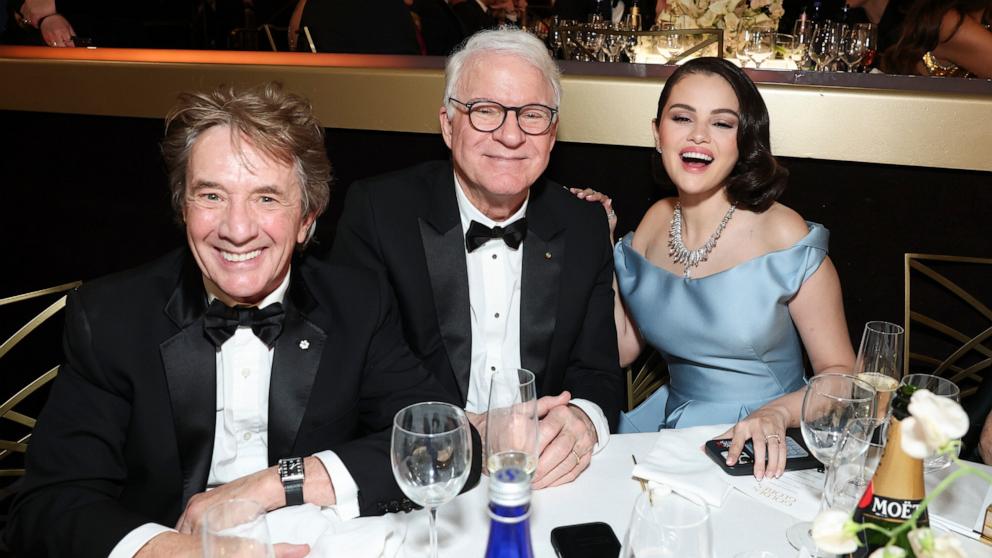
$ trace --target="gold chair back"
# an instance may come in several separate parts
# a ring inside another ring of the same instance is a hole
[[[0,444],[0,461],[14,454],[25,454],[36,419],[15,410],[16,406],[50,382],[57,375],[59,366],[55,365],[20,389],[0,405],[0,418],[6,419]],[[40,326],[63,309],[66,303],[65,292],[77,288],[82,282],[77,281],[53,287],[0,299],[0,308],[12,304],[62,294],[57,299],[35,315],[0,345],[0,359]],[[13,468],[0,468],[0,477],[15,477],[24,475],[23,466]],[[19,425],[12,428],[6,421]],[[10,432],[16,432],[11,437]]]
[[[627,389],[627,406],[626,411],[631,411],[649,397],[669,380],[667,364],[661,354],[649,346],[646,351],[626,369]]]
[[[960,387],[962,399],[974,394],[982,380],[982,374],[992,366],[992,312],[982,298],[992,296],[992,258],[968,257],[907,253],[904,260],[904,324],[905,330],[904,373],[924,372],[948,378]]]

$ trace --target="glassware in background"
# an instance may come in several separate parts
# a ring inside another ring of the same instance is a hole
[[[604,39],[603,50],[606,56],[608,62],[617,62],[619,54],[622,52],[626,45],[628,36],[622,22],[611,26],[609,30],[614,31],[614,33],[606,34]]]
[[[438,548],[436,515],[438,507],[452,500],[460,491],[466,482],[471,466],[471,443],[469,423],[463,410],[447,403],[426,402],[411,405],[396,413],[393,424],[390,457],[394,476],[403,493],[411,500],[427,509],[429,517],[430,553],[432,558],[437,558]]]
[[[912,385],[922,389],[926,389],[930,391],[935,395],[948,398],[960,403],[960,388],[953,382],[943,377],[927,374],[912,374],[904,377],[898,385]],[[939,455],[926,458],[923,460],[925,473],[931,473],[942,469],[950,465],[952,459],[947,455]],[[960,446],[958,451],[960,454]]]
[[[636,499],[621,553],[622,558],[666,557],[693,558],[712,558],[712,537],[709,509],[703,501],[693,501],[673,492],[665,493],[659,490],[654,490],[649,497],[647,492],[641,492]]]
[[[809,56],[816,63],[815,71],[827,71],[832,63],[837,59],[840,45],[839,26],[833,23],[828,21],[817,26],[809,49]]]
[[[849,374],[831,374],[825,373],[813,376],[807,385],[802,404],[801,419],[801,428],[804,440],[813,456],[824,464],[829,477],[829,469],[839,446],[840,441],[849,424],[858,419],[874,417],[875,390],[871,385]],[[796,523],[787,530],[787,539],[796,548],[815,548],[810,533],[811,521]]]
[[[854,371],[858,378],[863,380],[873,386],[877,391],[876,412],[877,419],[888,416],[890,404],[903,370],[903,347],[904,329],[899,325],[883,321],[871,321],[866,323],[858,353]]]
[[[865,55],[867,40],[867,30],[856,26],[852,27],[844,26],[839,54],[839,58],[845,65],[848,72],[853,72],[860,64]]]
[[[681,35],[672,33],[655,37],[655,47],[658,53],[662,55],[665,64],[674,63],[674,59],[682,52]]]
[[[233,499],[218,503],[207,509],[202,518],[201,531],[204,558],[238,557],[243,558],[275,558],[269,536],[264,507],[254,501],[238,499]]]
[[[880,462],[885,445],[887,420],[874,418],[859,418],[849,423],[839,443],[832,463],[826,474],[821,509],[836,509],[852,514],[866,489],[868,481],[872,478]]]
[[[876,62],[878,41],[878,36],[877,25],[870,23],[856,23],[855,28],[862,30],[866,37],[864,57],[859,65],[859,70],[863,72],[869,72]]]
[[[775,53],[781,54],[782,59],[786,61],[786,69],[792,69],[787,65],[795,63],[794,59],[795,51],[797,48],[797,44],[794,36],[792,35],[781,33],[776,33],[774,36]],[[773,59],[778,57],[773,55]]]
[[[492,474],[501,469],[519,468],[531,476],[536,469],[538,457],[538,424],[536,391],[534,374],[524,369],[507,369],[496,372],[491,379],[489,401],[486,422],[486,458],[487,470]]]
[[[751,60],[754,64],[756,69],[760,69],[762,63],[771,57],[774,53],[775,41],[775,34],[769,31],[762,29],[747,29],[742,32],[741,49],[743,56]]]
[[[793,55],[793,59],[798,69],[804,69],[808,67],[809,53],[809,47],[812,42],[816,26],[813,20],[804,18],[796,19],[793,30],[793,34],[796,44],[796,49]]]

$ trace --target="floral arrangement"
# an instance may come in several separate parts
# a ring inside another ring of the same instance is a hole
[[[659,17],[662,21],[683,22],[682,28],[719,28],[734,32],[740,28],[761,27],[776,27],[784,13],[783,0],[674,0],[669,2],[666,10],[661,13]]]
[[[872,553],[869,558],[906,558],[908,550],[895,545],[896,538],[908,531],[908,539],[916,558],[967,558],[958,540],[948,533],[938,535],[928,528],[918,528],[916,522],[932,500],[962,475],[975,474],[992,484],[992,476],[962,461],[957,457],[961,437],[967,432],[969,423],[967,415],[958,402],[938,396],[923,388],[913,393],[908,409],[910,415],[902,423],[902,447],[907,454],[918,459],[940,454],[948,455],[958,468],[939,483],[923,500],[907,522],[890,530],[877,525],[855,523],[847,512],[836,510],[823,510],[813,522],[812,536],[819,549],[836,554],[850,554],[858,548],[858,532],[868,529],[880,531],[888,536],[888,544]]]

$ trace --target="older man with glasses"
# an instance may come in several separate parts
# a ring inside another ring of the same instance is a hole
[[[538,488],[570,482],[585,468],[617,424],[624,388],[618,361],[613,313],[613,269],[606,216],[598,206],[580,201],[561,186],[543,177],[555,141],[560,95],[559,71],[544,45],[533,36],[518,30],[498,30],[478,32],[447,60],[445,90],[439,116],[442,135],[451,152],[451,160],[425,163],[403,171],[358,182],[350,187],[331,258],[385,271],[398,297],[406,340],[443,385],[474,414],[486,411],[490,379],[500,369],[526,368],[535,374],[539,399],[540,456],[533,483]]]

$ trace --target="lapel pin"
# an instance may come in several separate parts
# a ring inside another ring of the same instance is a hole
[[[304,339],[299,342],[299,348],[303,350],[307,350],[310,346],[310,342],[308,340]]]
[[[545,252],[544,257],[547,261],[548,260],[552,259],[552,255],[551,252]]]

